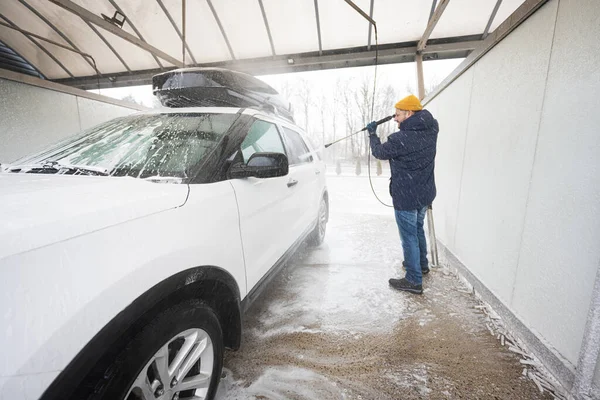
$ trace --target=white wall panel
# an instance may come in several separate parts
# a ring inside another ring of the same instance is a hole
[[[450,248],[455,248],[455,234],[458,203],[460,195],[463,162],[473,77],[473,70],[471,69],[464,74],[450,87],[440,94],[431,106],[427,106],[439,123],[440,127],[440,132],[438,136],[438,151],[436,157],[436,167],[435,171],[436,177],[437,196],[433,206],[434,218],[437,238]]]
[[[600,255],[600,99],[600,49],[599,32],[600,8],[596,0],[560,0],[558,15],[534,168],[513,305],[518,314],[555,346],[572,364],[577,362]]]
[[[456,236],[456,254],[485,285],[505,304],[510,304],[517,267],[531,172],[535,149],[557,6],[557,2],[551,2],[541,9],[479,61],[474,68],[474,78]]]
[[[0,116],[2,116],[2,123],[0,127],[0,162],[4,163],[13,161],[25,155],[42,149],[46,146],[63,138],[78,132],[80,127],[75,96],[51,91],[11,81],[0,79]]]
[[[439,194],[434,206],[439,238],[481,282],[497,296],[526,327],[537,336],[567,369],[573,371],[578,359],[600,256],[600,121],[600,48],[599,33],[600,7],[596,0],[551,0],[426,106],[435,113],[441,125],[436,172]],[[464,129],[444,126],[450,121],[461,120],[457,115],[444,116],[449,110],[462,107],[470,108],[463,171],[455,243],[448,232],[454,215],[451,206],[452,186],[457,184],[459,175],[451,158],[458,154],[453,142],[444,136],[444,130]],[[468,73],[474,76],[470,103],[458,94]],[[600,367],[596,366],[594,381],[597,389],[600,385]]]
[[[81,130],[84,130],[116,117],[132,114],[135,110],[125,108],[112,104],[104,103],[89,99],[80,97],[77,97],[78,108],[80,121]]]
[[[135,110],[51,90],[4,79],[0,79],[0,129],[0,162],[4,164],[12,162],[23,156],[36,152],[51,144],[77,133],[81,130],[115,117],[129,114],[135,112]]]

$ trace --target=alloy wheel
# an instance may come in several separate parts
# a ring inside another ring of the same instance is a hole
[[[214,362],[214,350],[212,341],[207,332],[201,329],[188,329],[174,336],[155,353],[137,377],[127,393],[125,400],[202,400],[206,398],[211,381]]]

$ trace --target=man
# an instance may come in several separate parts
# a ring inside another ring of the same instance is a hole
[[[434,166],[437,138],[439,130],[438,123],[428,111],[424,110],[418,98],[410,95],[396,103],[394,120],[398,123],[399,131],[389,136],[387,141],[382,144],[376,133],[377,122],[368,123],[367,128],[369,133],[371,150],[374,157],[381,160],[389,160],[391,168],[390,195],[392,196],[396,219],[402,243],[406,273],[405,279],[389,279],[389,284],[396,289],[422,295],[422,276],[429,272],[427,257],[427,245],[423,225],[427,207],[431,205],[436,195],[436,188],[434,178]]]

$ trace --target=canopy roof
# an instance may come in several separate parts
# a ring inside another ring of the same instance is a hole
[[[82,88],[111,87],[148,83],[153,74],[172,68],[184,66],[220,66],[260,74],[366,65],[374,64],[375,34],[369,21],[352,7],[350,0],[1,0],[0,5],[0,42],[13,51],[10,58],[0,56],[0,68],[14,69],[16,65],[24,69],[33,68],[46,79]],[[491,32],[520,6],[525,0],[353,0],[354,4],[377,23],[379,63],[412,62],[416,53],[422,52],[424,60],[465,57]],[[185,59],[183,55],[183,39],[185,35]]]

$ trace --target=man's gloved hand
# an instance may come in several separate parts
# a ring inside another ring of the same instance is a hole
[[[369,134],[370,135],[374,135],[376,132],[377,126],[377,122],[375,121],[373,121],[368,124],[367,125],[366,127]]]

